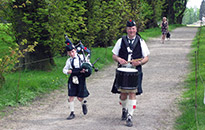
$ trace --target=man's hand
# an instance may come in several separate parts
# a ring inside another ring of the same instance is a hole
[[[119,57],[118,56],[118,61],[121,65],[129,63],[127,61]]]
[[[140,61],[134,61],[133,59],[132,64],[133,66],[137,66],[142,65],[142,62]]]
[[[72,72],[72,70],[68,70],[68,72],[66,73],[71,74]]]
[[[112,58],[117,62],[119,62],[121,65],[129,63],[127,61],[121,58],[114,54],[113,54]]]

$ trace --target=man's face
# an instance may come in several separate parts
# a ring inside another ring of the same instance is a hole
[[[74,49],[70,51],[67,51],[67,54],[71,57],[73,58],[75,56],[76,50]]]
[[[131,26],[133,27],[127,27],[126,31],[127,30],[128,37],[131,38],[135,37],[136,36],[136,32],[137,32],[136,26]]]

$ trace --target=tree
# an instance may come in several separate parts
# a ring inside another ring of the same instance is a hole
[[[7,0],[1,0],[0,3],[0,21],[1,23],[5,23],[6,22],[5,18],[6,19],[5,15],[6,17],[6,12],[5,14],[6,10],[7,7],[6,6],[8,2]]]
[[[87,28],[87,32],[84,38],[86,42],[90,43],[91,45],[95,47],[97,46],[106,47],[112,45],[114,40],[120,35],[120,32],[122,35],[121,28],[125,29],[124,28],[125,19],[126,21],[128,19],[123,17],[127,15],[125,10],[127,7],[127,5],[125,5],[126,1],[127,0],[98,0],[100,1],[92,0],[87,0],[86,7],[87,11],[85,15],[83,15],[87,18],[85,22]]]
[[[35,42],[31,45],[28,45],[27,48],[23,49],[24,50],[19,50],[19,46],[17,43],[13,48],[9,47],[9,51],[7,55],[6,52],[3,57],[0,58],[0,88],[2,87],[5,82],[5,78],[3,74],[7,72],[9,72],[13,70],[18,69],[18,67],[15,68],[14,66],[20,61],[18,60],[20,57],[24,57],[24,54],[29,52],[33,52],[34,51],[34,47],[39,43]],[[23,40],[20,44],[20,45],[24,45],[27,44],[27,40]]]
[[[132,19],[136,21],[137,29],[138,31],[143,28],[144,28],[145,24],[145,20],[144,19],[145,15],[142,14],[144,13],[140,13],[143,11],[143,6],[142,6],[144,1],[138,0],[127,0],[129,8],[129,11],[128,9],[127,13],[131,20]]]
[[[47,0],[48,8],[48,26],[49,24],[48,28],[50,35],[50,45],[52,50],[51,51],[54,56],[58,54],[63,52],[65,46],[64,41],[65,43],[64,33],[65,35],[65,20],[67,20],[66,13],[66,11],[64,7],[65,3],[65,1],[59,0],[49,0],[48,2]]]
[[[27,39],[29,44],[36,41],[40,44],[35,48],[36,52],[30,53],[26,53],[24,58],[20,58],[20,64],[24,65],[22,69],[34,69],[47,70],[51,69],[52,65],[55,65],[53,58],[59,51],[63,49],[64,43],[64,34],[66,33],[73,43],[76,44],[81,40],[85,45],[90,47],[92,46],[96,47],[99,46],[104,47],[112,45],[114,40],[121,36],[125,31],[126,20],[132,19],[136,21],[138,30],[142,30],[145,28],[158,27],[157,22],[161,19],[161,15],[168,17],[170,23],[180,23],[182,18],[184,9],[185,9],[187,0],[158,0],[154,1],[148,0],[76,0],[63,0],[65,1],[57,0],[1,0],[1,8],[5,3],[9,3],[9,8],[4,7],[3,12],[9,16],[4,18],[12,23],[12,32],[14,32],[16,43],[20,43],[23,39]],[[27,46],[20,46],[20,49],[23,49]]]
[[[199,19],[199,9],[195,8],[187,8],[184,14],[184,16],[182,20],[182,24],[191,24],[198,21]]]
[[[184,15],[185,9],[186,11],[187,0],[179,0],[181,1],[176,1],[174,4],[174,8],[176,20],[175,23],[180,24],[182,23],[182,19]]]
[[[54,65],[52,51],[51,53],[52,48],[50,40],[51,39],[51,35],[49,31],[49,26],[48,9],[47,4],[45,0],[33,0],[29,1],[21,0],[16,1],[14,0],[15,1],[9,3],[12,8],[12,12],[10,18],[11,24],[12,22],[13,29],[15,33],[16,41],[19,44],[22,40],[23,39],[27,39],[29,44],[36,42],[40,43],[35,47],[35,52],[30,52],[26,53],[24,57],[20,59],[20,63],[23,68],[21,69],[42,70],[51,70],[51,66]],[[25,49],[26,45],[21,45],[19,50]]]
[[[202,20],[203,17],[205,17],[205,0],[203,0],[201,4],[200,9],[199,19]]]
[[[165,2],[163,6],[164,7],[163,10],[162,17],[164,17],[164,16],[168,18],[170,24],[180,24],[182,23],[182,19],[184,14],[184,12],[186,8],[187,0],[165,0]]]
[[[163,0],[155,0],[157,1],[150,0],[146,0],[147,2],[146,7],[142,9],[146,11],[143,11],[143,14],[147,14],[146,17],[145,16],[147,22],[146,23],[146,28],[158,27],[158,21],[161,20],[162,8],[163,5],[165,1]]]
[[[85,14],[87,10],[85,9],[85,5],[86,1],[84,0],[65,0],[61,6],[62,7],[58,7],[62,10],[58,10],[60,14],[61,11],[61,17],[63,18],[63,22],[62,24],[64,32],[65,32],[74,44],[77,44],[79,40],[81,40],[85,33],[86,33],[87,29],[86,25],[85,24],[86,17],[84,17],[84,13]]]
[[[98,43],[98,46],[105,47],[112,45],[113,41],[119,34],[120,30],[118,30],[120,23],[119,19],[120,19],[119,13],[118,13],[121,7],[121,2],[118,0],[110,0],[112,1],[101,0],[98,4],[95,9],[99,9],[96,12],[96,16],[98,17],[95,17],[96,21],[92,21],[97,25],[94,27],[98,28],[96,34],[95,34],[96,36],[95,43]]]

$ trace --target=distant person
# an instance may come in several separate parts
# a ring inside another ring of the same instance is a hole
[[[70,115],[66,118],[69,120],[75,118],[74,109],[74,98],[77,97],[77,99],[81,102],[83,114],[86,115],[87,113],[87,107],[86,102],[87,102],[84,98],[88,97],[89,95],[89,93],[86,87],[86,80],[85,73],[85,69],[81,69],[81,65],[84,57],[83,56],[83,55],[78,54],[73,44],[67,39],[65,43],[67,44],[66,47],[67,54],[71,57],[67,59],[66,64],[63,69],[63,73],[67,75],[71,74],[70,75],[68,82],[68,96],[69,96],[68,100],[70,108]]]
[[[163,17],[161,25],[162,37],[162,41],[160,41],[164,44],[166,36],[166,35],[168,32],[168,22],[166,17]]]
[[[130,21],[127,21],[127,25],[126,29],[127,35],[119,39],[118,40],[114,47],[112,51],[113,52],[113,56],[114,61],[118,62],[118,68],[116,69],[125,69],[125,72],[127,71],[126,70],[136,72],[137,70],[138,74],[133,79],[133,80],[136,84],[132,85],[135,87],[132,87],[128,85],[129,79],[125,78],[126,79],[122,81],[127,84],[127,88],[123,88],[116,82],[121,80],[119,78],[117,81],[117,76],[116,76],[111,92],[114,93],[118,93],[120,94],[119,99],[122,106],[122,113],[121,120],[125,120],[126,122],[126,126],[130,127],[134,126],[132,120],[134,111],[136,108],[136,95],[140,95],[142,92],[142,86],[141,88],[143,74],[142,73],[142,65],[146,64],[148,61],[148,56],[150,53],[148,48],[145,42],[140,36],[137,32],[136,22],[132,20],[128,20]],[[124,73],[126,74],[123,76],[125,76],[129,73]]]

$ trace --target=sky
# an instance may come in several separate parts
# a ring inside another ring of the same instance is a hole
[[[192,8],[190,7],[194,8],[197,7],[195,8],[200,8],[201,2],[204,0],[188,0],[187,5],[188,8]]]

